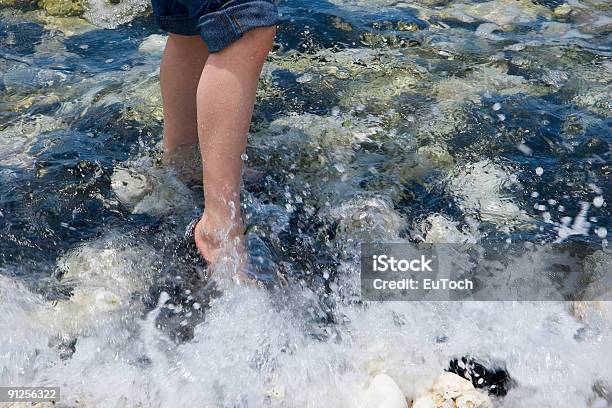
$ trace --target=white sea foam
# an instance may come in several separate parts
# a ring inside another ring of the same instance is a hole
[[[284,406],[361,406],[360,396],[371,375],[381,372],[391,376],[409,399],[427,388],[452,357],[470,354],[490,363],[503,362],[518,385],[500,402],[501,406],[584,406],[595,381],[612,381],[612,371],[607,348],[612,332],[609,322],[599,321],[594,333],[578,340],[576,334],[583,325],[571,316],[562,302],[496,302],[440,303],[394,302],[363,305],[339,303],[335,313],[343,323],[328,327],[317,325],[311,318],[317,314],[317,295],[299,285],[292,286],[282,293],[241,286],[229,287],[221,298],[214,300],[207,312],[206,321],[196,326],[193,340],[177,346],[156,328],[157,309],[141,319],[137,308],[123,309],[127,314],[120,320],[107,319],[109,309],[100,307],[96,296],[79,307],[63,308],[62,319],[73,323],[80,333],[72,357],[63,361],[58,360],[58,350],[49,347],[49,339],[68,335],[64,322],[51,318],[54,308],[18,285],[14,279],[2,278],[0,282],[0,324],[9,342],[3,344],[4,370],[1,377],[4,383],[61,385],[66,404],[78,401],[102,407],[125,406],[209,406],[238,404]],[[62,261],[84,286],[101,285],[114,292],[119,306],[129,300],[129,293],[147,284],[146,265],[142,264],[151,250],[106,240],[105,244],[79,250]],[[357,286],[358,276],[353,265],[344,277],[347,283]],[[507,275],[520,272],[525,265],[518,263],[503,272]],[[81,316],[84,309],[91,312],[87,329]],[[556,260],[543,257],[542,269]],[[98,246],[101,252],[85,254]],[[165,299],[162,295],[159,307],[163,308]]]

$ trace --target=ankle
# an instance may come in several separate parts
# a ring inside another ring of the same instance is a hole
[[[178,145],[171,149],[166,146],[164,148],[162,163],[165,167],[174,171],[182,182],[201,182],[202,178],[202,166],[198,144],[195,145]]]
[[[200,221],[202,233],[211,241],[220,243],[227,240],[242,236],[244,232],[243,224],[240,215],[233,215],[226,212],[217,212],[209,210],[205,210]]]

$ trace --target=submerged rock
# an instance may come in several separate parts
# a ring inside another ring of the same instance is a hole
[[[85,3],[81,0],[38,0],[38,5],[43,9],[49,14],[53,16],[78,16],[82,15],[85,10]]]
[[[582,90],[574,97],[573,102],[582,107],[602,115],[609,115],[609,112],[612,111],[612,98],[609,96],[612,95],[612,84],[602,85],[596,85],[594,84],[590,87]]]
[[[61,16],[53,15],[43,10],[34,10],[25,14],[33,20],[41,23],[48,30],[57,30],[64,34],[64,36],[68,37],[81,34],[97,29],[98,28],[86,20],[79,16]],[[58,58],[57,54],[53,57]]]
[[[425,243],[444,243],[461,244],[474,241],[474,237],[464,231],[460,230],[458,226],[459,222],[452,221],[446,217],[440,214],[432,214],[422,223],[421,228],[425,233]]]
[[[437,143],[437,144],[422,146],[418,148],[417,153],[425,157],[435,166],[439,169],[452,167],[454,160],[448,151],[442,143]]]
[[[75,249],[58,260],[56,274],[62,284],[72,286],[70,298],[60,300],[47,310],[39,311],[31,317],[52,332],[67,335],[77,335],[87,333],[97,327],[118,322],[124,313],[137,314],[142,310],[143,304],[131,295],[147,290],[152,278],[152,259],[142,256],[153,251],[151,247],[141,244],[134,244],[124,237],[116,236],[108,236]]]
[[[405,227],[405,220],[386,201],[380,198],[356,198],[340,204],[329,209],[329,216],[339,223],[338,230],[339,237],[346,242],[351,242],[383,240],[391,240],[398,239],[400,233]]]
[[[34,115],[27,120],[22,120],[0,131],[0,165],[8,167],[27,168],[35,162],[35,158],[30,153],[31,148],[37,143],[41,134],[47,132],[57,129],[63,129],[66,125],[62,121],[45,115]]]
[[[133,169],[123,168],[116,168],[112,175],[111,186],[115,194],[121,203],[127,206],[134,207],[148,194],[152,192],[152,188],[151,183],[145,174],[138,174]]]
[[[604,250],[598,250],[591,254],[586,256],[582,261],[582,267],[581,282],[585,287],[581,295],[584,300],[578,301],[573,301],[569,303],[569,310],[571,314],[579,320],[585,322],[590,322],[600,320],[609,320],[612,316],[612,276],[610,273],[610,265],[612,265],[612,254]]]
[[[448,189],[456,198],[460,207],[465,211],[477,213],[481,220],[490,222],[495,224],[503,230],[507,230],[526,225],[530,221],[530,217],[514,203],[504,192],[508,188],[514,183],[508,173],[487,160],[470,164],[458,166],[455,173],[449,181]]]
[[[548,17],[552,14],[548,8],[538,5],[533,2],[526,0],[496,0],[480,3],[464,3],[460,2],[454,3],[449,7],[438,11],[435,15],[446,18],[453,18],[463,22],[470,23],[477,21],[488,21],[505,28],[510,28],[516,24],[532,22],[541,17]]]
[[[482,66],[476,68],[465,77],[453,77],[439,82],[435,84],[434,89],[439,103],[446,105],[451,104],[462,104],[468,101],[477,104],[481,103],[483,95],[487,92],[494,92],[500,95],[512,95],[520,93],[539,94],[541,90],[529,84],[527,80],[521,76],[507,74],[507,67],[501,67],[495,68]]]
[[[195,208],[196,202],[192,191],[171,172],[166,169],[158,168],[146,158],[142,158],[133,161],[132,166],[128,167],[117,167],[111,177],[111,186],[116,196],[122,204],[131,209],[132,213],[137,214],[146,213],[154,215],[162,215],[179,210],[188,211]]]
[[[138,49],[140,52],[152,54],[159,55],[163,52],[165,46],[168,38],[169,37],[165,35],[153,34],[143,40],[139,46]]]

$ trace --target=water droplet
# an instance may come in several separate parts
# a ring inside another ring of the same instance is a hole
[[[248,159],[248,155],[246,153],[242,153],[244,154],[240,154],[242,155],[240,156],[243,161],[247,161]]]
[[[542,175],[544,171],[542,167],[538,167],[535,169],[535,173],[539,176],[541,176]]]
[[[499,103],[495,103],[492,107],[493,110],[495,111],[499,111],[501,108],[501,104]]]
[[[604,227],[599,227],[595,229],[595,232],[598,237],[602,239],[606,237],[607,235],[607,229]]]
[[[499,114],[497,115],[499,120],[502,121],[504,121],[506,118],[507,117],[503,114]]]
[[[602,196],[598,196],[593,199],[593,204],[594,206],[599,208],[600,207],[604,204],[604,199]]]
[[[521,144],[517,145],[517,149],[526,155],[531,156],[533,151],[532,149],[523,143],[519,143]]]

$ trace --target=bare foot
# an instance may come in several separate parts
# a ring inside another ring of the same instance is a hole
[[[213,273],[220,273],[228,275],[235,281],[239,283],[248,281],[248,276],[246,272],[249,265],[247,252],[244,243],[244,231],[241,223],[231,225],[221,222],[215,222],[214,217],[208,217],[206,212],[195,226],[194,239],[199,252],[209,265],[210,275]]]

